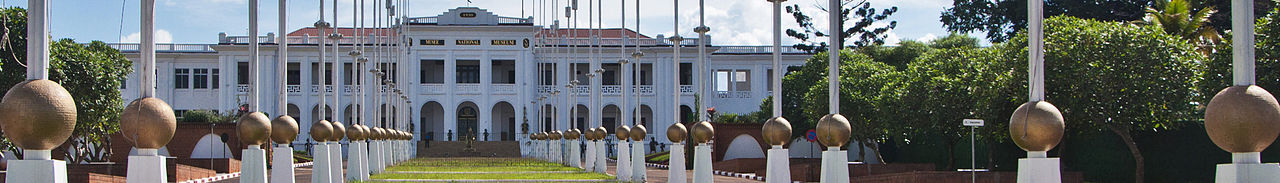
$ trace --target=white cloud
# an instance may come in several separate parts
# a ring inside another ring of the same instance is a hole
[[[923,42],[929,42],[934,40],[938,38],[935,34],[931,33],[927,33],[927,34],[921,37],[916,39],[916,41]]]
[[[168,31],[163,29],[157,29],[154,36],[156,43],[173,43],[173,38],[172,34]],[[140,32],[136,32],[120,38],[120,42],[125,43],[139,43],[141,38]]]
[[[897,34],[897,33],[893,31],[890,31],[886,33],[886,37],[884,41],[885,41],[885,45],[897,45],[901,40],[901,39]]]

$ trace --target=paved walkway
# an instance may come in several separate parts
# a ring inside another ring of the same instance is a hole
[[[646,167],[646,182],[666,182],[668,172],[664,169],[659,169],[651,167]],[[295,168],[295,182],[302,183],[311,182],[311,166]],[[753,180],[741,178],[724,176],[713,176],[715,182],[761,182]],[[608,165],[606,172],[612,175],[616,175],[616,164],[611,162]],[[240,178],[235,178],[219,181],[216,183],[238,183]],[[689,176],[688,182],[692,182],[692,171],[688,170],[685,174]],[[505,180],[493,180],[492,182],[519,182],[521,181]],[[489,180],[473,180],[471,181],[463,181],[466,182],[485,182]],[[542,182],[547,180],[541,180],[539,181],[532,181],[535,182]]]

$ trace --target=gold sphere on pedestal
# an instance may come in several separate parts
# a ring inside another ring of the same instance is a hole
[[[260,112],[254,112],[240,116],[237,124],[237,132],[239,135],[240,142],[247,146],[257,146],[267,144],[270,137],[271,130],[272,130],[269,118],[264,114]]]
[[[278,144],[288,144],[295,140],[298,134],[299,130],[298,124],[294,118],[287,115],[283,115],[276,118],[271,121],[271,140]]]
[[[133,101],[125,108],[121,118],[120,130],[126,140],[133,142],[134,147],[141,149],[157,149],[166,145],[172,138],[176,129],[176,118],[171,107],[161,99],[152,97],[138,99]]]
[[[1209,137],[1220,148],[1232,153],[1261,152],[1273,143],[1280,134],[1280,105],[1274,97],[1266,90],[1255,85],[1247,86],[1232,86],[1222,90],[1213,97],[1207,107],[1205,113],[1204,124]]]
[[[847,119],[843,115],[837,114],[829,114],[823,116],[819,121],[816,128],[817,139],[826,147],[840,147],[847,143],[850,139],[851,133],[851,126]]]
[[[371,140],[383,140],[385,135],[385,131],[383,128],[379,127],[375,127],[372,129]]]
[[[686,127],[681,123],[677,122],[669,126],[666,133],[669,141],[673,143],[679,143],[685,141],[688,136],[688,132]]]
[[[348,138],[350,139],[359,141],[367,139],[368,134],[368,130],[366,126],[358,124],[352,126],[354,127],[354,128],[348,132]]]
[[[347,131],[345,126],[342,122],[336,121],[332,121],[333,135],[330,136],[330,140],[333,141],[341,141],[345,136],[346,138],[346,131]]]
[[[647,130],[643,125],[639,124],[635,125],[637,126],[632,127],[630,131],[629,132],[630,136],[629,138],[633,141],[644,141],[647,134]]]
[[[780,146],[784,145],[790,141],[793,129],[788,120],[780,116],[778,117],[771,118],[764,123],[762,129],[762,134],[765,142],[770,145],[775,146]]]
[[[630,127],[629,127],[625,125],[621,125],[615,128],[615,135],[618,141],[626,141],[629,139],[630,135]]]
[[[690,130],[694,140],[695,144],[703,144],[709,142],[714,136],[714,128],[709,121],[703,121],[695,124]]]
[[[333,133],[332,123],[326,120],[321,120],[312,124],[309,133],[309,134],[313,141],[321,142],[329,141],[328,140]]]
[[[1048,102],[1042,101],[1034,101],[1025,103],[1015,110],[1011,118],[1009,127],[1010,135],[1016,145],[1027,151],[1047,151],[1053,149],[1060,141],[1064,133],[1065,127],[1064,119],[1061,113],[1055,106]]]
[[[598,137],[601,140],[606,140],[609,135],[607,129],[602,126],[596,128]]]
[[[15,84],[0,101],[0,128],[6,137],[10,139],[12,143],[22,149],[35,150],[50,150],[60,145],[70,137],[76,123],[77,117],[76,105],[73,97],[61,85],[49,80],[31,80]]]
[[[550,134],[551,141],[552,140],[560,140],[564,137],[563,136],[562,132],[558,131],[552,131]]]
[[[568,138],[566,139],[577,140],[580,138],[581,134],[577,129],[573,129],[569,130],[566,137]]]

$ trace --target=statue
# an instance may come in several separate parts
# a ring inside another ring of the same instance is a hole
[[[489,141],[489,134],[488,129],[485,129],[483,134],[484,136],[484,141]]]
[[[452,130],[448,130],[447,136],[448,140],[449,141],[453,141],[453,134]]]

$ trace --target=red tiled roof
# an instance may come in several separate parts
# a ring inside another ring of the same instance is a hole
[[[600,33],[602,38],[621,38],[623,34],[635,39],[638,34],[642,38],[650,38],[650,37],[636,32],[630,29],[614,28],[605,28]],[[598,30],[596,29],[560,29],[557,33],[564,36],[569,36],[572,38],[589,38],[592,30]],[[543,29],[541,33],[545,34],[549,34],[554,33],[549,29]]]
[[[306,27],[294,31],[289,33],[287,36],[302,36],[306,35],[315,36],[320,36],[319,29],[312,27]],[[388,28],[364,28],[364,35],[376,35],[383,36],[392,35],[394,31],[393,31]],[[352,36],[356,34],[357,28],[344,28],[340,27],[336,28],[338,32],[345,36]],[[331,32],[334,30],[326,30],[326,32]]]

